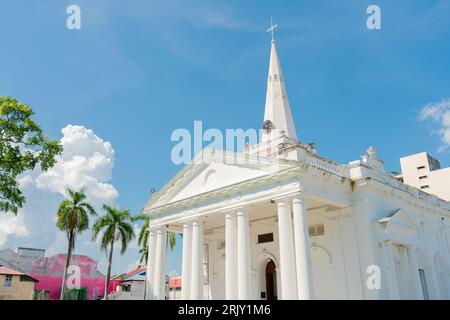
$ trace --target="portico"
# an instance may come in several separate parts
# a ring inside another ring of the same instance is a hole
[[[336,199],[328,200],[317,195],[313,196],[303,189],[301,181],[295,178],[297,172],[302,169],[294,166],[292,171],[286,170],[291,166],[286,162],[284,174],[274,173],[271,184],[265,178],[235,186],[233,191],[222,189],[223,194],[217,191],[205,197],[204,195],[169,206],[170,214],[155,217],[152,233],[162,230],[179,232],[183,234],[182,276],[183,280],[182,293],[183,299],[261,299],[266,293],[265,281],[266,273],[259,271],[261,266],[265,267],[270,259],[275,265],[277,299],[312,299],[314,295],[312,262],[308,226],[308,207],[315,211],[319,208],[335,209],[344,208],[345,203],[337,204]],[[155,271],[157,275],[162,264],[156,260]],[[224,270],[220,279],[214,276],[220,270]],[[211,152],[210,157],[223,158]],[[216,282],[218,288],[210,288]],[[192,208],[187,203],[196,203]],[[261,239],[268,235],[271,239]],[[159,291],[155,290],[155,299]],[[257,164],[262,159],[255,160]]]

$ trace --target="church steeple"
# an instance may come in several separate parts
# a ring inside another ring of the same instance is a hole
[[[281,135],[283,134],[288,137],[297,140],[297,135],[295,125],[292,116],[290,106],[282,72],[277,52],[273,31],[276,25],[271,24],[271,28],[267,31],[272,33],[271,49],[266,98],[264,120],[264,124],[269,124],[277,132]],[[263,140],[266,141],[275,138],[269,129],[263,136]]]

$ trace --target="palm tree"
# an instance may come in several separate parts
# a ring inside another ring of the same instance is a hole
[[[93,234],[92,239],[96,240],[101,231],[103,230],[100,241],[101,250],[107,251],[109,246],[109,254],[108,267],[105,286],[105,300],[108,300],[109,282],[110,282],[112,261],[115,241],[121,241],[121,254],[124,254],[129,244],[135,237],[135,236],[132,224],[132,217],[127,209],[120,209],[103,204],[103,208],[106,212],[106,214],[98,218],[93,225]]]
[[[95,210],[86,200],[86,196],[83,190],[78,191],[74,191],[68,188],[69,198],[62,201],[59,206],[57,213],[57,227],[60,231],[64,231],[67,233],[68,241],[68,247],[65,264],[63,275],[63,280],[61,289],[60,300],[63,300],[66,284],[67,273],[75,243],[76,235],[81,233],[89,228],[89,215],[95,215]]]
[[[148,238],[150,227],[150,216],[142,214],[133,217],[133,221],[143,221],[144,223],[139,233],[138,238],[138,244],[141,248],[140,253],[141,253],[140,262],[147,262],[148,254]],[[174,232],[167,232],[168,241],[167,242],[170,246],[172,252],[176,244],[176,237]]]
[[[148,246],[144,246],[139,250],[140,256],[140,257],[139,261],[140,265],[146,264],[148,259]]]

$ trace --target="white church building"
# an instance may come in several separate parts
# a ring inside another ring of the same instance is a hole
[[[183,233],[182,278],[182,298],[194,300],[206,299],[250,299],[255,300],[294,299],[450,299],[450,203],[401,182],[386,171],[374,148],[370,148],[360,159],[346,164],[339,164],[318,155],[314,146],[305,144],[298,140],[275,43],[272,38],[262,139],[258,145],[248,145],[241,153],[209,149],[198,155],[176,175],[144,206],[143,212],[151,216],[147,273],[147,299],[165,299],[165,288],[167,241],[166,232]]]

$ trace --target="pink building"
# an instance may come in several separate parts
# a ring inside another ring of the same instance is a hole
[[[60,296],[63,273],[66,258],[66,254],[59,254],[48,257],[44,256],[45,251],[40,249],[19,248],[16,253],[9,249],[0,251],[0,258],[7,261],[17,269],[22,271],[39,280],[35,286],[35,290],[45,290],[49,291],[49,298],[52,300],[58,300]],[[97,262],[88,256],[80,255],[73,255],[71,259],[71,266],[79,266],[80,276],[80,287],[87,287],[87,300],[94,300],[99,299],[104,296],[105,281],[105,277],[101,272],[97,270]],[[121,281],[116,280],[111,280],[109,288],[109,292],[114,291]]]

